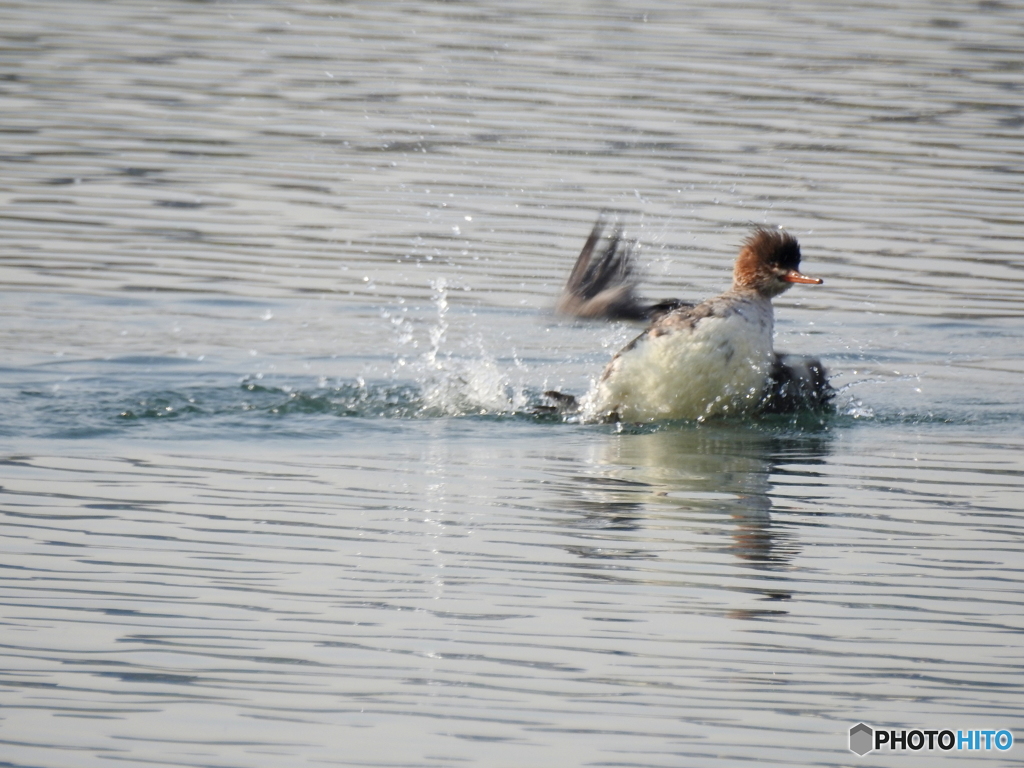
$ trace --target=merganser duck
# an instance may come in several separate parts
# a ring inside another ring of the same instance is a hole
[[[777,353],[773,349],[774,318],[771,300],[795,284],[822,284],[822,279],[806,276],[799,271],[801,255],[797,239],[783,231],[759,227],[745,240],[735,263],[731,289],[696,305],[673,299],[646,306],[635,297],[633,250],[635,243],[623,240],[621,226],[616,227],[603,250],[594,256],[605,226],[601,216],[584,245],[556,308],[561,313],[583,318],[648,320],[649,327],[614,356],[591,392],[581,399],[555,392],[545,393],[561,411],[578,411],[588,420],[639,422],[681,419],[702,421],[710,417],[759,413],[784,413],[826,406],[834,394],[820,361]]]

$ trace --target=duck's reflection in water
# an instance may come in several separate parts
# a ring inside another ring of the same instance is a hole
[[[830,432],[773,431],[748,427],[718,426],[678,427],[611,435],[594,448],[587,467],[563,487],[567,501],[578,514],[571,525],[592,531],[603,546],[571,546],[569,552],[589,560],[617,561],[615,570],[629,570],[631,560],[654,560],[664,547],[650,544],[676,536],[687,536],[686,546],[695,553],[728,552],[741,567],[785,573],[800,548],[794,525],[774,520],[773,509],[781,511],[800,503],[798,477],[812,478],[829,451]],[[784,580],[770,578],[756,591],[767,600],[789,600]],[[783,497],[777,487],[786,475],[794,476]],[[645,542],[650,546],[629,548],[629,542]]]

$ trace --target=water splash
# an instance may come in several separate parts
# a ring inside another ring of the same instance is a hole
[[[419,391],[420,416],[504,415],[510,416],[529,406],[531,400],[522,387],[512,385],[509,373],[487,348],[482,335],[476,334],[455,350],[449,349],[450,311],[449,293],[453,288],[445,277],[431,281],[431,301],[435,311],[426,330],[427,342],[425,350],[419,354],[407,354],[421,349],[414,324],[406,315],[389,314],[397,335],[398,352],[390,377],[395,382],[412,380],[411,386]],[[525,373],[525,365],[515,358],[514,368]]]
[[[876,415],[874,410],[869,406],[865,405],[860,399],[852,398],[840,411],[843,415],[851,417],[858,420],[874,419]]]
[[[433,291],[432,300],[437,312],[436,323],[429,329],[430,347],[427,354],[427,364],[434,368],[438,368],[438,356],[441,350],[441,346],[448,331],[447,315],[449,310],[448,291],[448,286],[446,278],[442,277],[430,282]]]

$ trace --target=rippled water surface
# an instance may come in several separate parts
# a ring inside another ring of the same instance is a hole
[[[846,749],[849,726],[1024,731],[1024,404],[1022,240],[1024,9],[1019,3],[904,3],[843,11],[830,4],[490,3],[29,2],[0,6],[0,579],[0,764],[12,766],[477,766],[892,765],[887,750],[859,758]],[[753,421],[623,427],[582,424],[538,411],[545,388],[581,393],[636,327],[565,322],[550,307],[599,210],[614,209],[640,244],[646,295],[698,299],[724,288],[736,247],[752,224],[782,224],[801,239],[805,272],[825,278],[823,287],[799,286],[776,301],[779,348],[822,357],[839,391],[834,412]],[[928,757],[1016,765],[1012,750]]]

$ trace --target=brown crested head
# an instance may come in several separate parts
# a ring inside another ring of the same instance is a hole
[[[734,266],[733,279],[733,290],[754,290],[767,298],[776,296],[787,290],[793,283],[822,284],[822,279],[805,276],[799,272],[801,253],[797,240],[786,231],[758,227],[746,239]]]

